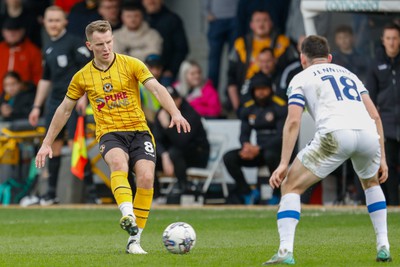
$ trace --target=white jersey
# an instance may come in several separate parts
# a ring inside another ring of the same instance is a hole
[[[306,107],[316,124],[317,131],[321,133],[326,133],[342,129],[364,129],[376,131],[375,123],[367,111],[365,106],[362,101],[361,94],[369,93],[361,81],[351,72],[345,68],[335,64],[329,63],[324,64],[318,64],[312,65],[295,76],[290,83],[287,92],[289,105],[298,105],[302,107]]]

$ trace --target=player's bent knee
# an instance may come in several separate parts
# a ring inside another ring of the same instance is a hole
[[[124,161],[116,158],[114,158],[108,161],[108,165],[109,165],[111,170],[115,171],[116,170],[123,171],[127,172],[128,170],[128,166],[127,162]]]
[[[374,178],[364,179],[360,179],[361,184],[364,190],[370,188],[374,186],[378,186],[379,185],[379,181],[378,181],[377,177],[372,177]]]
[[[143,188],[149,189],[153,188],[154,180],[154,172],[147,171],[145,172],[144,172],[139,175],[137,175],[136,180],[137,178],[137,183],[138,187]]]

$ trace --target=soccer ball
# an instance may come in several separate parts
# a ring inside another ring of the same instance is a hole
[[[196,241],[196,234],[192,226],[184,222],[176,222],[167,226],[163,234],[163,243],[167,250],[172,253],[177,254],[185,254],[191,251],[195,245]]]

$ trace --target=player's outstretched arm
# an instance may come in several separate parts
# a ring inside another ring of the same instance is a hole
[[[52,151],[51,147],[55,139],[68,120],[74,107],[77,102],[65,97],[63,101],[57,109],[54,115],[46,135],[42,143],[42,145],[37,154],[35,163],[37,168],[41,168],[44,167],[46,158],[48,156],[52,159]]]
[[[171,116],[171,122],[169,128],[176,126],[179,134],[182,130],[185,133],[192,131],[190,125],[187,121],[181,114],[180,110],[176,107],[175,103],[165,87],[159,83],[156,79],[151,79],[146,81],[144,85],[148,90],[150,90],[157,99],[161,105]]]
[[[384,142],[384,134],[382,122],[378,111],[376,107],[368,94],[362,94],[362,99],[365,106],[371,118],[374,119],[380,139],[379,142],[380,142],[381,152],[381,160],[379,174],[378,178],[380,183],[384,183],[387,180],[388,176],[388,167],[386,161]]]

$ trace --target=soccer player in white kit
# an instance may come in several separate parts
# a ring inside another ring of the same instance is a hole
[[[295,229],[300,217],[301,208],[300,195],[309,187],[327,176],[345,161],[350,158],[355,171],[359,177],[366,196],[366,204],[376,235],[377,254],[376,261],[391,261],[387,229],[387,214],[386,201],[380,184],[386,181],[388,173],[383,142],[383,127],[377,110],[370,98],[367,90],[357,76],[341,66],[330,63],[332,58],[327,40],[322,36],[311,35],[306,38],[302,44],[301,53],[301,63],[304,70],[293,78],[287,91],[288,97],[288,115],[284,126],[282,151],[280,165],[273,173],[269,181],[272,188],[281,187],[282,196],[277,215],[277,222],[280,239],[280,244],[278,252],[264,264],[295,264],[293,252]],[[305,148],[300,151],[289,170],[290,158],[298,136],[300,127],[302,114],[305,107],[315,121],[317,130],[313,139]]]

